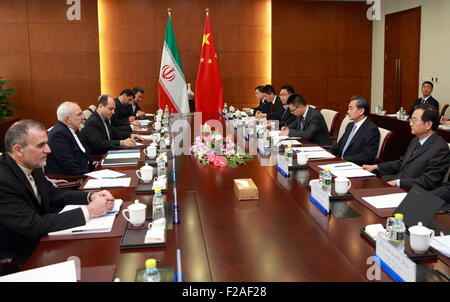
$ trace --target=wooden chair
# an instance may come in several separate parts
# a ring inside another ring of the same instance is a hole
[[[339,112],[332,110],[327,109],[323,109],[321,110],[320,111],[322,115],[323,115],[327,125],[330,135],[331,136],[333,136],[335,131],[336,123],[337,119],[339,115]]]
[[[440,116],[440,117],[444,116],[445,118],[445,115],[446,111],[449,106],[449,104],[444,104],[441,111]]]
[[[379,163],[384,162],[385,156],[387,152],[387,146],[388,146],[392,136],[392,132],[383,128],[378,127],[378,128],[380,132],[380,138],[379,145],[376,158],[375,161]]]
[[[92,114],[93,113],[89,110],[84,110],[83,113],[86,119],[88,119]]]
[[[92,113],[95,112],[96,108],[96,106],[94,105],[90,105],[88,108]]]

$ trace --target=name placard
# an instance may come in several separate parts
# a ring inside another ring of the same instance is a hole
[[[285,155],[277,154],[277,169],[283,176],[288,177],[289,175],[289,165],[288,160],[283,156]]]
[[[381,266],[387,273],[397,281],[406,282],[416,282],[416,263],[409,259],[407,255],[403,253],[392,245],[381,233],[377,234],[376,247],[376,256],[382,261]]]
[[[316,179],[310,181],[311,191],[311,196],[314,200],[311,201],[316,204],[319,208],[323,212],[327,214],[330,213],[330,209],[329,192],[325,189],[323,188],[318,179]]]

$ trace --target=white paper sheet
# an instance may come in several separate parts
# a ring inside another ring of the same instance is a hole
[[[12,274],[0,277],[0,282],[77,282],[77,278],[75,262],[74,260],[71,260],[60,263],[46,266],[33,269]]]
[[[131,178],[118,178],[114,179],[89,179],[86,184],[84,188],[85,189],[95,189],[113,187],[128,187],[130,186]]]
[[[116,178],[121,177],[127,175],[122,173],[120,173],[109,169],[105,169],[103,170],[99,170],[84,174],[84,175],[98,179],[107,178]]]
[[[368,197],[362,197],[363,201],[364,200],[373,206],[378,209],[391,208],[397,208],[406,196],[407,194],[406,192],[404,193],[398,193]]]
[[[131,151],[130,149],[130,152],[126,152],[114,153],[109,154],[104,158],[107,159],[112,159],[129,158],[140,158],[140,150],[134,151],[136,150]]]
[[[308,159],[316,159],[320,158],[327,159],[335,158],[335,156],[324,149],[316,146],[317,147],[297,147],[293,148],[293,151],[298,153],[303,152],[304,152],[308,155]]]
[[[153,140],[153,135],[141,135],[141,137],[145,140]]]

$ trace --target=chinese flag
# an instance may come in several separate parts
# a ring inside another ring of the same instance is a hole
[[[219,68],[217,55],[213,38],[208,14],[207,13],[205,27],[202,44],[201,55],[195,89],[195,106],[197,112],[212,113],[220,113],[224,103],[223,92],[223,88]]]

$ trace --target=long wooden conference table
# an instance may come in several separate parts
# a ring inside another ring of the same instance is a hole
[[[70,257],[79,257],[82,271],[93,271],[95,276],[82,276],[82,281],[111,281],[111,276],[106,276],[107,280],[101,279],[102,268],[112,268],[114,278],[118,277],[122,281],[135,281],[137,269],[143,268],[146,258],[157,258],[159,267],[176,267],[176,250],[181,249],[182,270],[186,281],[372,281],[368,270],[375,265],[371,257],[375,254],[375,248],[359,231],[365,225],[380,223],[385,225],[386,218],[378,216],[371,210],[352,198],[335,202],[357,211],[356,218],[337,218],[333,213],[325,215],[309,200],[310,190],[307,186],[309,180],[318,178],[317,172],[310,168],[294,171],[287,178],[280,174],[274,165],[269,165],[273,158],[258,154],[236,169],[202,165],[189,155],[180,155],[175,157],[177,195],[180,208],[180,223],[167,232],[167,246],[147,248],[120,250],[121,236],[79,240],[75,235],[68,240],[42,241],[23,268],[25,270],[66,261]],[[238,201],[233,188],[233,179],[252,178],[259,191],[259,200]],[[123,199],[122,209],[135,200],[149,204],[152,200],[152,194],[135,194],[135,187],[110,190],[114,197]],[[390,186],[376,177],[352,179],[352,188],[380,188],[380,194]],[[431,269],[435,267],[450,276],[450,267],[439,258],[435,261],[419,261],[420,265]],[[434,219],[446,227],[450,228],[450,216],[441,213]],[[125,171],[131,175],[138,167],[113,167],[117,172]],[[169,184],[166,202],[173,202],[173,184]],[[381,270],[379,281],[394,281],[385,271]],[[114,223],[123,223],[124,219],[120,213]],[[193,126],[193,116],[183,116]],[[219,119],[225,125],[219,117],[204,116],[202,123],[209,118]],[[172,168],[172,160],[168,161],[168,167]]]

